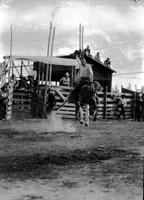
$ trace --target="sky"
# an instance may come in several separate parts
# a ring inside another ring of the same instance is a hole
[[[137,2],[133,0],[0,0],[0,61],[2,61],[2,56],[10,54],[10,27],[12,24],[12,55],[40,55],[47,56],[47,48],[50,20],[56,28],[53,55],[55,56],[69,54],[79,48],[79,24],[81,23],[84,27],[84,47],[90,45],[91,52],[93,56],[99,51],[101,56],[101,60],[105,60],[108,56],[111,60],[111,67],[117,72],[113,77],[113,88],[115,85],[127,87],[130,84],[134,89],[136,84],[139,89],[144,83],[144,58],[144,0],[140,0]],[[141,72],[139,73],[134,73],[132,72]]]

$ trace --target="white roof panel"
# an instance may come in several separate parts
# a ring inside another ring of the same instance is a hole
[[[12,56],[5,56],[6,59],[8,59],[7,63],[15,60],[29,60],[35,62],[41,62],[47,64],[59,65],[68,66],[74,66],[79,67],[79,64],[77,60],[75,59],[70,59],[64,58],[54,57],[38,56],[21,56],[16,55]]]

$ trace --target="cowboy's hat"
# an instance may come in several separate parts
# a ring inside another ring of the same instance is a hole
[[[67,71],[65,74],[66,76],[70,76],[70,75]]]

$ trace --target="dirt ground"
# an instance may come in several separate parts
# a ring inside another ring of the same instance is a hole
[[[143,200],[143,148],[144,142],[143,138],[144,130],[144,122],[120,121],[102,121],[92,122],[89,127],[85,127],[73,121],[67,120],[56,119],[51,121],[47,120],[31,120],[4,122],[0,122],[0,200],[129,200]]]

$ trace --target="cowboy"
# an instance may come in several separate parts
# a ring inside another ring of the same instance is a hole
[[[60,85],[66,86],[70,86],[70,74],[67,72],[66,71],[64,78],[63,76],[60,80]]]
[[[81,87],[89,82],[92,82],[93,80],[93,72],[91,66],[92,65],[87,64],[85,58],[83,57],[82,56],[79,60],[78,56],[77,59],[79,63],[79,72],[76,82],[77,82],[77,86],[75,86],[81,89]]]
[[[76,85],[74,89],[71,93],[69,97],[69,98],[73,98],[75,99],[77,95],[78,95],[80,91],[83,86],[88,84],[92,82],[93,80],[93,72],[91,66],[92,65],[87,64],[85,58],[83,56],[80,58],[77,56],[76,58],[79,64],[79,72],[77,76]]]
[[[85,59],[83,55],[79,60],[78,56],[77,58],[79,65],[79,73],[76,82],[77,84],[74,90],[73,90],[71,95],[74,97],[76,105],[77,104],[79,104],[80,118],[80,123],[84,123],[83,118],[83,106],[85,103],[85,102],[87,98],[88,102],[92,102],[95,108],[96,106],[96,102],[94,98],[93,97],[92,91],[89,86],[92,83],[93,79],[93,72],[91,66],[92,65],[87,64]],[[89,124],[89,106],[87,103],[86,107],[85,126],[88,126]],[[90,94],[87,96],[85,96],[85,94]],[[82,90],[81,90],[82,88],[84,89]],[[85,91],[86,88],[86,93]],[[82,87],[84,86],[84,88]],[[76,102],[77,101],[79,102]]]

